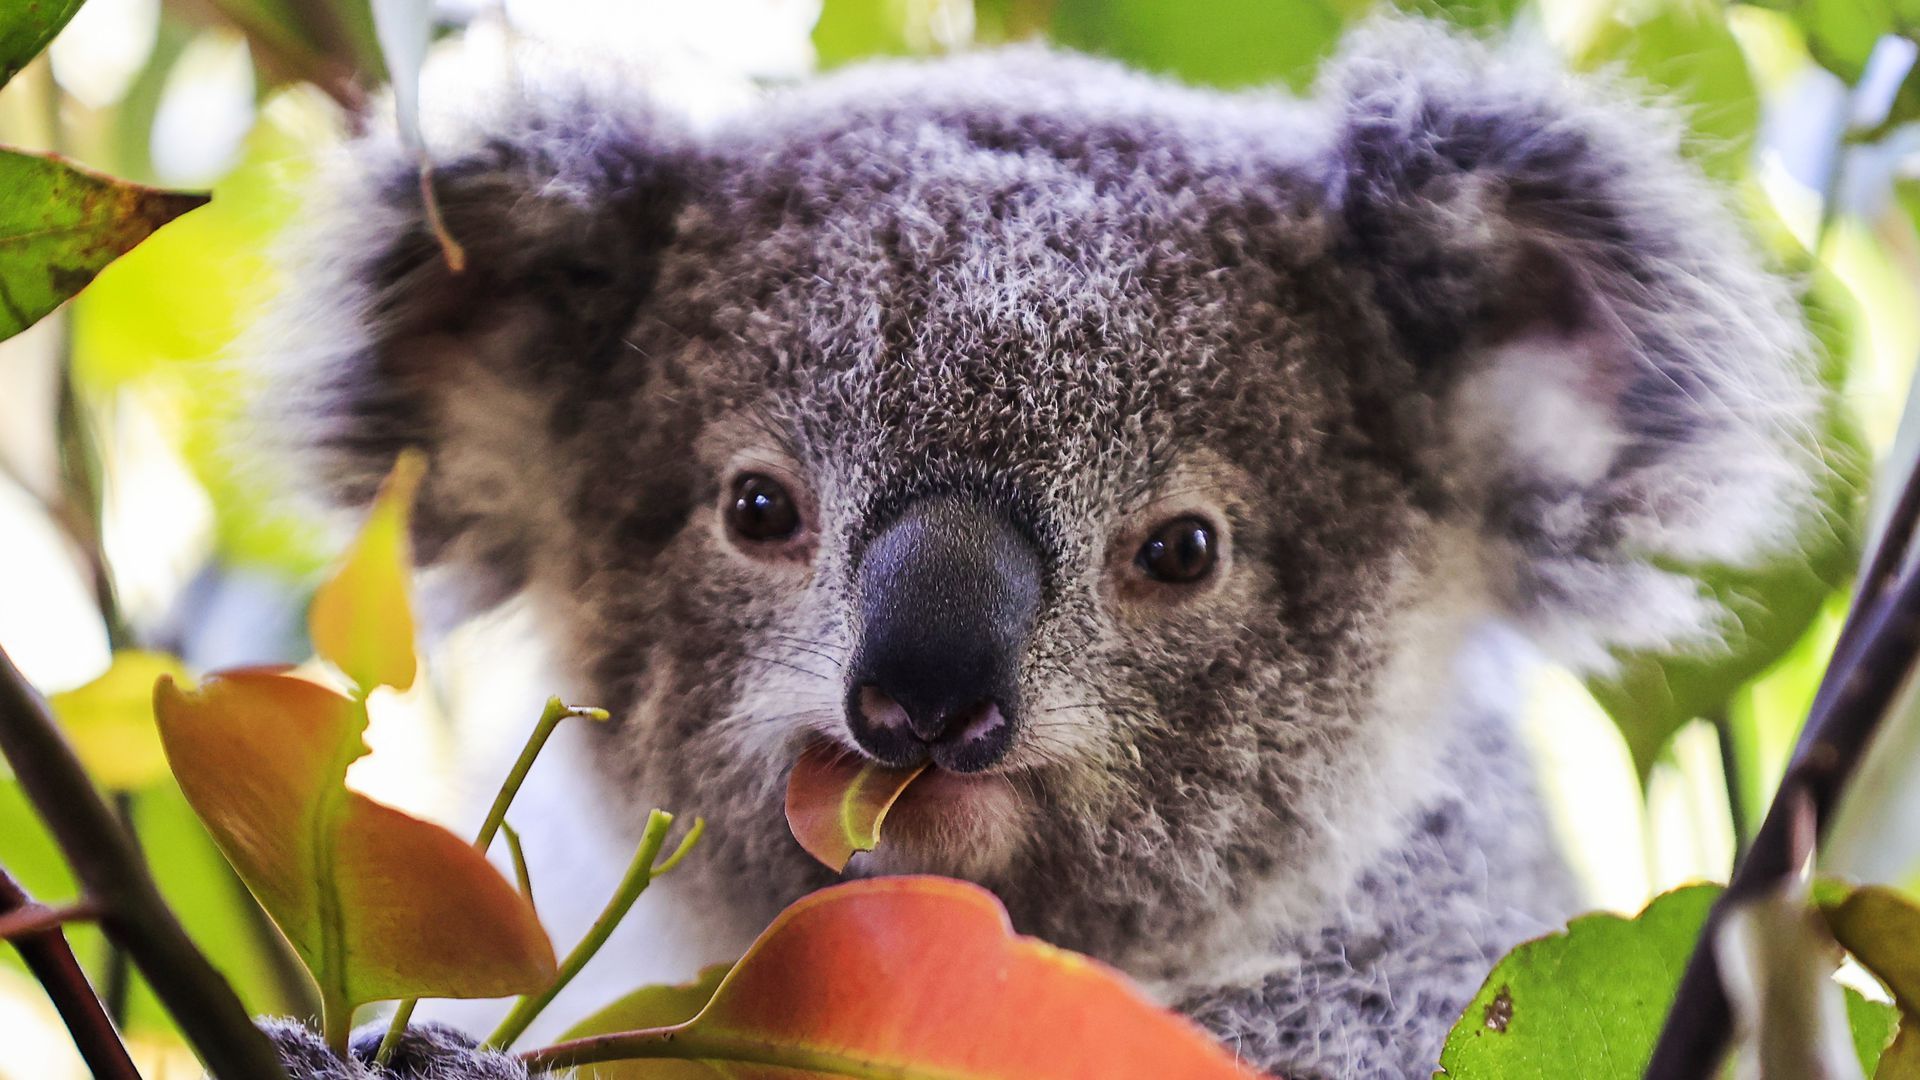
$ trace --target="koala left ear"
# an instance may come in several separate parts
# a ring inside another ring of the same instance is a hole
[[[698,153],[687,135],[658,113],[634,74],[553,60],[528,47],[504,59],[472,44],[425,85],[436,199],[448,232],[466,251],[464,269],[450,268],[430,226],[415,158],[389,124],[344,144],[321,166],[283,245],[283,288],[253,332],[250,352],[272,371],[260,435],[321,481],[333,502],[363,503],[405,447],[424,448],[431,462],[414,523],[422,561],[454,559],[478,570],[489,600],[517,587],[543,521],[568,514],[556,448],[584,403],[609,397],[602,384],[643,361],[622,343],[653,284]]]
[[[1497,598],[1568,660],[1604,664],[1607,646],[1659,645],[1712,619],[1689,580],[1657,569],[1656,561],[1744,561],[1791,537],[1821,466],[1811,431],[1821,403],[1810,341],[1786,284],[1766,270],[1720,191],[1682,157],[1679,125],[1600,82],[1572,78],[1542,59],[1506,55],[1422,22],[1390,20],[1359,31],[1324,77],[1322,98],[1337,111],[1329,182],[1343,262],[1363,283],[1433,409],[1421,442],[1441,504],[1481,536]]]

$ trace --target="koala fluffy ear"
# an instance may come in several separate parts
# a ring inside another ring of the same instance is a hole
[[[622,343],[668,242],[692,154],[682,134],[650,108],[644,91],[617,73],[507,63],[496,56],[470,66],[482,87],[460,85],[470,67],[456,63],[423,91],[446,115],[427,117],[437,199],[447,230],[466,250],[464,271],[450,270],[427,220],[415,159],[389,127],[350,141],[321,166],[283,248],[282,293],[255,327],[248,350],[270,367],[260,425],[340,503],[364,502],[402,448],[424,447],[431,461],[416,520],[420,552],[427,561],[451,556],[493,578],[485,587],[508,592],[525,573],[534,527],[548,511],[564,516],[556,453],[571,403],[588,399],[609,367],[632,360]]]
[[[1682,156],[1677,122],[1602,82],[1570,77],[1540,57],[1513,57],[1418,22],[1386,22],[1361,31],[1326,73],[1322,96],[1337,113],[1329,182],[1345,264],[1363,281],[1430,407],[1414,437],[1444,510],[1472,529],[1498,601],[1567,661],[1605,665],[1608,646],[1657,646],[1701,629],[1715,618],[1688,579],[1659,570],[1658,563],[1749,561],[1789,541],[1804,518],[1820,461],[1811,429],[1822,407],[1810,342],[1787,284],[1766,270],[1722,193]]]

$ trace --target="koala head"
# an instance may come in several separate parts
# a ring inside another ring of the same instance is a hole
[[[788,770],[811,744],[931,770],[908,790],[864,872],[932,871],[971,877],[999,891],[1022,928],[1147,971],[1192,957],[1198,939],[1302,915],[1381,843],[1434,779],[1452,654],[1475,621],[1506,617],[1574,663],[1698,631],[1713,615],[1663,561],[1743,557],[1770,542],[1806,489],[1811,380],[1790,296],[1762,270],[1715,191],[1680,157],[1672,124],[1560,75],[1417,24],[1385,24],[1352,43],[1310,100],[1185,89],[1098,62],[1031,49],[854,70],[787,93],[749,114],[695,135],[615,75],[528,70],[509,94],[447,94],[466,112],[434,135],[438,198],[471,266],[449,273],[424,222],[412,161],[388,134],[347,147],[296,243],[292,290],[259,339],[280,359],[286,423],[348,503],[363,499],[402,447],[424,447],[432,462],[418,521],[420,549],[489,599],[528,594],[590,699],[614,709],[598,781],[634,820],[655,803],[711,819],[704,872],[766,910],[830,879],[790,839],[780,808]]]

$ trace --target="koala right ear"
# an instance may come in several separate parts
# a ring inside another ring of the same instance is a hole
[[[1322,84],[1337,119],[1329,179],[1345,261],[1368,295],[1424,407],[1408,410],[1397,437],[1419,450],[1418,474],[1440,512],[1472,534],[1496,600],[1563,659],[1604,668],[1610,647],[1662,646],[1694,635],[1718,617],[1674,564],[1747,561],[1785,547],[1811,510],[1812,478],[1823,468],[1812,426],[1822,404],[1811,343],[1786,282],[1766,269],[1723,193],[1685,159],[1676,118],[1633,103],[1631,90],[1565,74],[1535,54],[1507,54],[1419,21],[1385,20],[1355,35]]]
[[[401,450],[419,446],[430,458],[415,528],[424,562],[452,554],[512,586],[523,573],[533,525],[559,496],[553,442],[565,411],[617,364],[633,360],[622,343],[668,242],[693,155],[688,138],[656,112],[632,78],[573,65],[546,70],[520,63],[504,76],[493,56],[488,88],[477,91],[430,77],[422,98],[447,112],[427,122],[436,196],[448,233],[466,249],[465,270],[450,270],[428,222],[415,159],[389,127],[350,141],[324,163],[284,244],[280,295],[253,330],[250,351],[270,367],[261,425],[338,503],[364,503]]]

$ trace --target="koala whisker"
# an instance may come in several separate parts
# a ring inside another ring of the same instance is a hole
[[[1045,709],[1037,710],[1037,715],[1072,710],[1097,710],[1114,712],[1119,715],[1132,715],[1144,711],[1144,706],[1137,703],[1117,701],[1094,700],[1053,706]]]
[[[780,641],[783,647],[806,653],[821,658],[840,670],[844,670],[845,664],[841,659],[823,650],[826,643],[810,641],[776,633],[768,637]],[[818,648],[809,646],[823,646]]]
[[[787,668],[824,683],[834,681],[832,676],[808,668],[796,663],[758,653],[741,653],[744,658]]]

